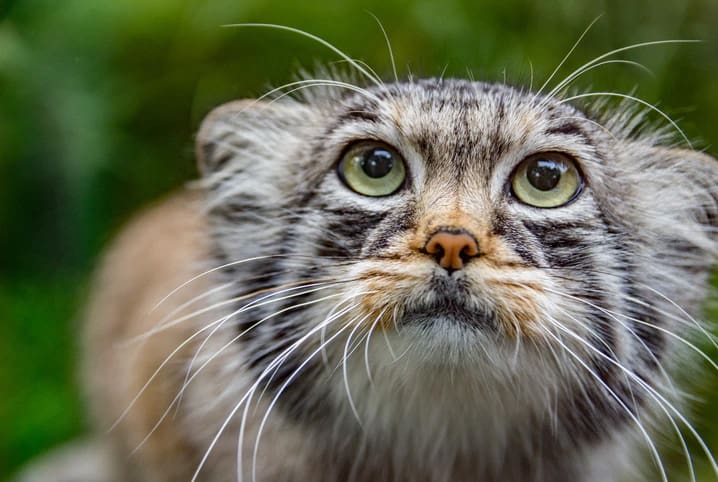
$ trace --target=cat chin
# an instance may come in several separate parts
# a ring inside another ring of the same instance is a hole
[[[468,317],[454,313],[427,313],[403,318],[396,331],[390,338],[398,345],[393,349],[396,353],[412,359],[419,363],[425,363],[432,366],[464,366],[475,369],[477,364],[482,366],[503,364],[502,359],[508,359],[511,351],[508,338],[503,336],[485,319],[479,316]]]

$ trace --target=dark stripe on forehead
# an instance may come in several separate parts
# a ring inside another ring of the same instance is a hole
[[[506,110],[505,100],[503,98],[499,98],[494,121],[494,128],[492,132],[489,136],[487,146],[486,144],[487,151],[485,155],[485,160],[489,161],[489,165],[491,168],[491,172],[493,172],[493,167],[497,165],[498,161],[504,154],[507,150],[509,146],[509,142],[503,134],[503,129],[505,124]]]
[[[550,127],[544,131],[544,135],[552,135],[559,134],[557,135],[577,136],[582,138],[587,141],[589,141],[588,137],[584,130],[575,122],[565,121],[558,125]]]
[[[324,139],[330,136],[336,131],[349,124],[357,125],[364,124],[375,124],[380,122],[380,116],[378,113],[371,110],[372,106],[365,106],[343,112],[324,130],[323,135]]]
[[[344,123],[350,121],[358,120],[373,123],[379,122],[380,118],[379,114],[374,111],[368,110],[369,106],[365,107],[358,107],[355,109],[349,110],[340,115],[337,119],[337,124]]]

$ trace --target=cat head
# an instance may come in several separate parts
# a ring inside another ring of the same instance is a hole
[[[404,375],[449,367],[517,393],[521,383],[555,387],[573,407],[588,399],[597,425],[610,412],[616,420],[632,418],[627,406],[651,395],[644,381],[659,376],[681,341],[701,329],[693,321],[705,296],[707,278],[718,251],[715,234],[718,204],[718,161],[691,149],[663,146],[664,136],[649,132],[635,135],[636,117],[624,110],[601,115],[583,111],[564,101],[501,85],[446,79],[432,79],[349,90],[297,100],[245,100],[222,106],[207,117],[198,136],[198,155],[218,258],[227,280],[236,284],[235,294],[259,293],[266,304],[254,307],[239,305],[233,319],[250,354],[248,364],[259,371],[281,367],[289,375],[305,361],[309,367],[322,365],[318,347],[345,362],[362,341],[368,370],[391,372],[393,363]],[[308,380],[293,401],[306,400],[316,387]]]

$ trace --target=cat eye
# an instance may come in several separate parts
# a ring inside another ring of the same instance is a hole
[[[339,176],[346,185],[353,190],[363,195],[376,197],[389,195],[393,193],[403,184],[406,174],[403,158],[392,148],[380,142],[367,141],[356,144],[345,153],[338,167]]]
[[[568,203],[578,195],[583,185],[582,177],[574,161],[566,155],[559,153],[549,152],[532,155],[521,162],[512,175],[511,180],[511,186],[514,196],[524,203],[538,208],[553,208],[562,206]]]

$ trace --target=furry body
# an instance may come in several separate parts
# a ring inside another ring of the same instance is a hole
[[[680,406],[668,377],[685,347],[668,333],[701,332],[688,315],[698,316],[716,251],[714,235],[718,167],[711,157],[688,150],[660,147],[660,136],[634,134],[638,120],[625,110],[601,119],[560,101],[500,85],[434,79],[349,90],[335,89],[299,101],[237,102],[220,108],[207,118],[197,139],[203,183],[151,210],[126,231],[107,257],[89,313],[86,373],[99,427],[119,421],[108,437],[117,461],[116,479],[145,481],[204,480],[312,481],[605,482],[625,477],[642,447],[651,451],[652,423]],[[586,184],[575,200],[558,208],[540,209],[520,203],[506,186],[519,161],[537,152],[562,152],[576,160]],[[391,196],[365,197],[345,187],[335,168],[347,146],[366,139],[389,144],[404,157],[408,174],[404,186]],[[461,228],[476,239],[481,253],[454,274],[446,271],[423,249],[429,236],[442,227]],[[124,459],[139,445],[131,464]]]

